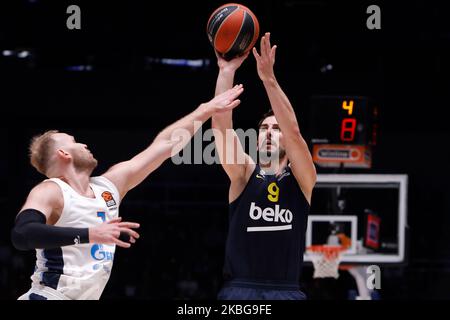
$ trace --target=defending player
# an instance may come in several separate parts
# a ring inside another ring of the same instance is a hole
[[[90,177],[98,162],[84,143],[79,143],[70,135],[54,131],[49,131],[33,139],[30,148],[31,163],[40,172],[49,178],[31,190],[25,203],[17,216],[12,234],[12,241],[15,247],[21,250],[36,249],[36,267],[32,278],[32,288],[18,299],[24,300],[38,300],[99,299],[110,276],[116,245],[127,248],[140,236],[134,229],[139,227],[138,223],[122,222],[119,216],[119,205],[127,192],[138,185],[167,159],[176,154],[190,141],[176,134],[179,129],[184,133],[188,131],[191,137],[195,132],[194,121],[204,122],[214,114],[229,111],[241,102],[236,98],[243,92],[243,86],[239,85],[217,96],[209,102],[201,104],[197,109],[160,132],[148,148],[131,159],[113,166],[101,176]],[[120,237],[121,233],[127,237]]]

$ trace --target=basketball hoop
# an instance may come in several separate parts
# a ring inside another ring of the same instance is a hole
[[[313,278],[334,278],[338,279],[339,275],[338,271],[341,258],[341,252],[346,250],[348,248],[346,246],[326,245],[312,245],[307,248],[310,254],[311,259],[313,263],[314,269],[314,273]]]

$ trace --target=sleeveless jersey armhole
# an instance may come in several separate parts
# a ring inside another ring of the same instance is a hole
[[[300,192],[300,193],[310,209],[311,205],[301,187],[297,179],[292,170],[290,163],[287,166],[287,167],[292,175],[297,186]]]
[[[62,208],[61,213],[54,225],[56,226],[63,220],[65,216],[65,211],[66,213],[68,206],[69,208],[71,190],[69,186],[63,181],[61,179],[55,178],[52,178],[44,180],[44,182],[52,182],[56,184],[60,189],[63,197],[63,204]]]

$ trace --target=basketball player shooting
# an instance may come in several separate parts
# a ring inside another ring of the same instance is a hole
[[[277,81],[273,69],[275,61],[276,47],[270,45],[270,34],[266,33],[261,39],[260,52],[253,48],[253,52],[257,65],[257,72],[264,86],[272,108],[271,112],[263,116],[259,125],[258,142],[259,163],[246,154],[233,129],[233,139],[225,140],[227,130],[232,130],[232,111],[214,115],[212,119],[212,125],[220,134],[216,134],[216,145],[222,165],[230,180],[229,199],[229,228],[225,251],[224,279],[225,283],[218,296],[219,299],[253,300],[266,299],[288,299],[299,300],[307,298],[300,290],[299,283],[303,258],[307,220],[313,188],[316,181],[316,171],[308,147],[301,134],[293,107]],[[216,87],[216,95],[220,94],[233,86],[235,72],[247,57],[247,54],[227,61],[218,55],[219,72]],[[245,159],[244,163],[233,162],[226,159]]]
[[[194,122],[199,121],[203,123],[215,113],[227,112],[237,106],[241,101],[236,98],[244,91],[241,84],[229,90],[225,90],[210,101],[202,104],[193,112],[169,126],[160,132],[148,148],[131,159],[115,165],[101,176],[91,177],[91,174],[97,165],[97,161],[86,145],[78,142],[71,135],[55,131],[49,131],[33,139],[30,148],[30,156],[32,165],[48,178],[33,188],[16,218],[12,234],[12,242],[17,249],[24,250],[36,249],[36,269],[31,278],[32,286],[30,290],[21,296],[18,300],[52,300],[99,299],[110,276],[116,245],[128,249],[140,236],[134,229],[140,227],[138,223],[121,221],[119,217],[119,205],[126,194],[140,183],[167,159],[176,154],[188,143],[189,139],[177,139],[176,130],[182,129],[183,133],[189,132],[191,138],[197,127]]]

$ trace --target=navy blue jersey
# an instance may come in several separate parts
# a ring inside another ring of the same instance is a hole
[[[240,282],[245,285],[275,287],[298,287],[305,248],[305,237],[308,213],[310,207],[293,174],[290,167],[286,167],[279,176],[265,174],[257,164],[256,167],[243,191],[237,199],[229,205],[229,229],[226,247],[224,273],[224,279],[235,283]]]

